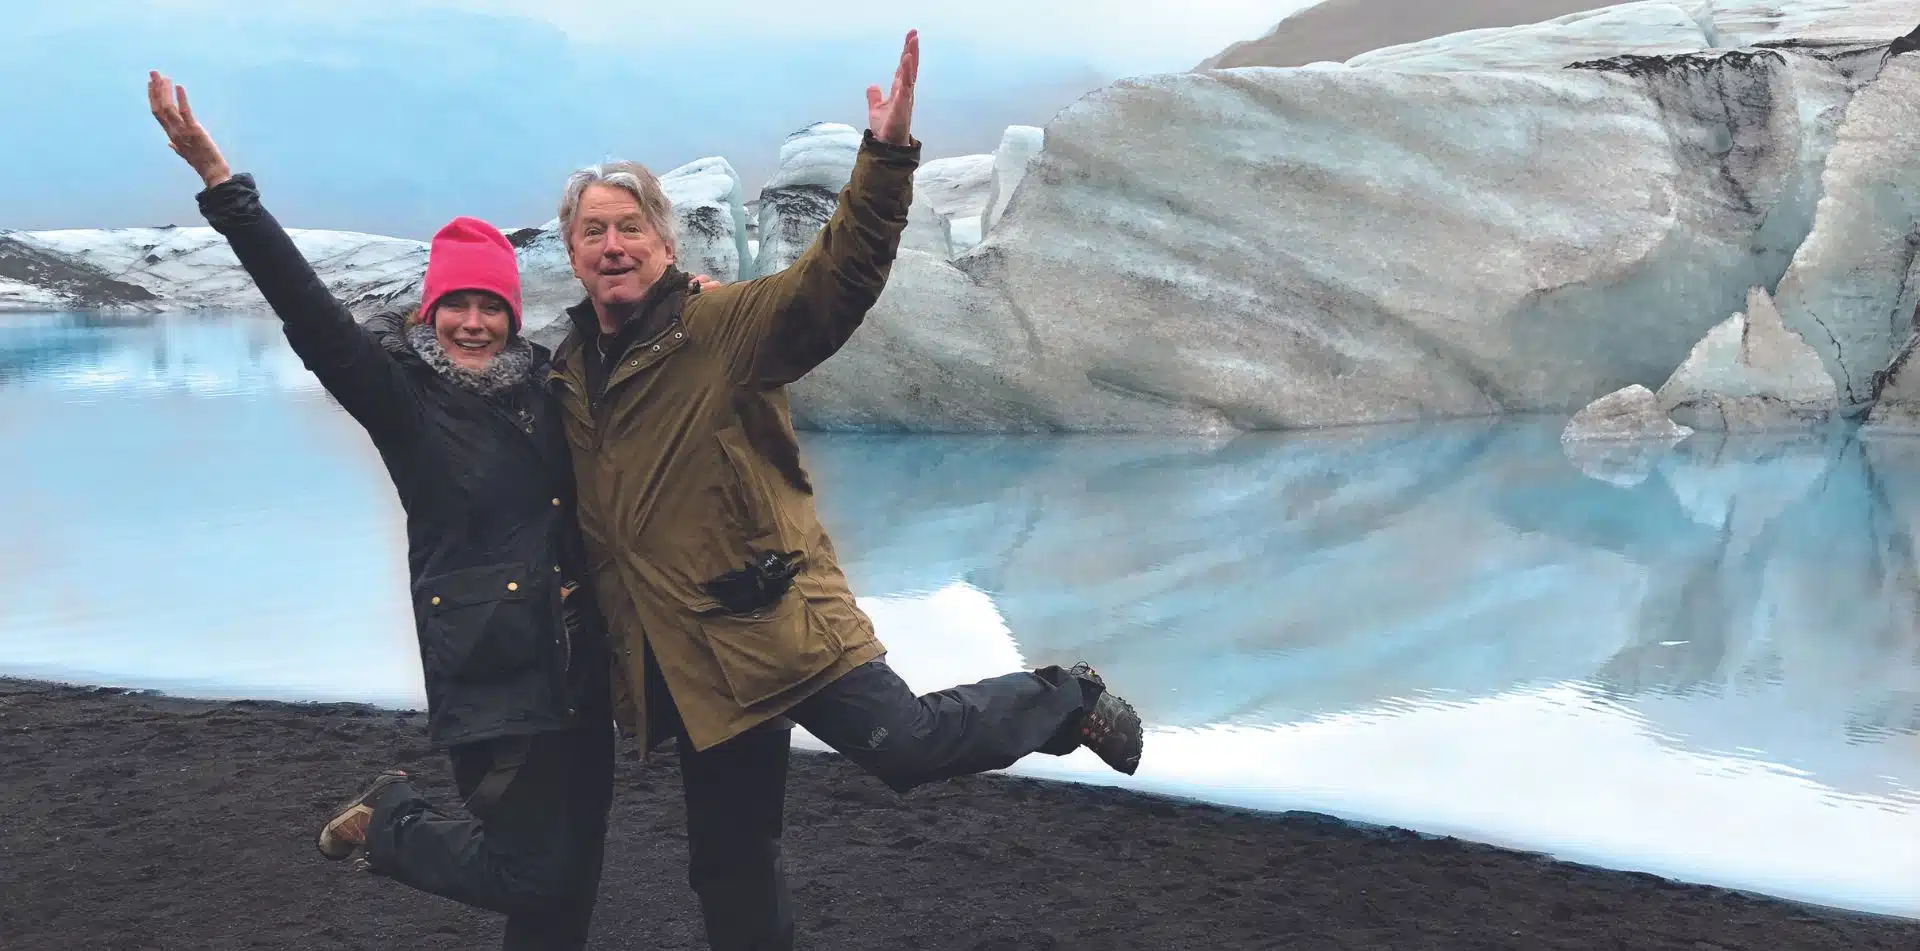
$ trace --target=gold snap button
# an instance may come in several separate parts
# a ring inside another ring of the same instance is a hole
[[[552,498],[551,502],[553,506],[560,506],[562,501],[558,498]]]
[[[507,589],[510,591],[517,591],[518,585],[514,582],[509,582],[507,585]]]
[[[437,596],[431,597],[431,604],[438,606],[441,602],[441,598]]]

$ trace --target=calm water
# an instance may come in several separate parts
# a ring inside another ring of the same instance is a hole
[[[1920,916],[1920,442],[1835,439],[1718,446],[1708,441],[1641,458],[1566,458],[1549,423],[1466,424],[1203,443],[1162,439],[809,437],[807,452],[847,569],[907,680],[927,690],[1024,666],[1089,659],[1148,717],[1153,732],[1136,787],[1261,808],[1315,810],[1847,907]],[[0,326],[0,673],[164,689],[184,694],[423,703],[408,611],[398,505],[365,438],[292,357],[270,319],[201,317],[120,319],[7,315]],[[1083,752],[1062,760],[1032,757],[1015,771],[1106,784],[1122,780]]]

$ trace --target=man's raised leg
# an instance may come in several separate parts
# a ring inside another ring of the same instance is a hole
[[[1085,744],[1118,770],[1131,773],[1137,765],[1141,747],[1140,720],[1129,705],[1106,691],[1104,682],[1085,665],[1014,673],[919,696],[882,660],[852,670],[796,707],[788,716],[900,793],[926,783],[1003,768],[1034,752],[1062,756]]]

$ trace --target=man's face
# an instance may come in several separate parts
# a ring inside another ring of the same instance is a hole
[[[484,370],[493,357],[503,349],[510,336],[511,314],[506,302],[494,294],[475,291],[457,291],[440,297],[434,308],[433,327],[441,348],[456,365],[478,372]]]
[[[585,189],[567,241],[571,266],[592,301],[602,308],[636,303],[674,261],[662,237],[647,224],[637,200],[624,189],[597,183]]]

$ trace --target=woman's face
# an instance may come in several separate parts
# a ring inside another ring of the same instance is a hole
[[[442,296],[436,304],[433,319],[436,336],[442,349],[457,366],[476,371],[484,370],[493,357],[503,349],[510,337],[511,313],[505,301],[493,294],[477,291],[457,291]]]

